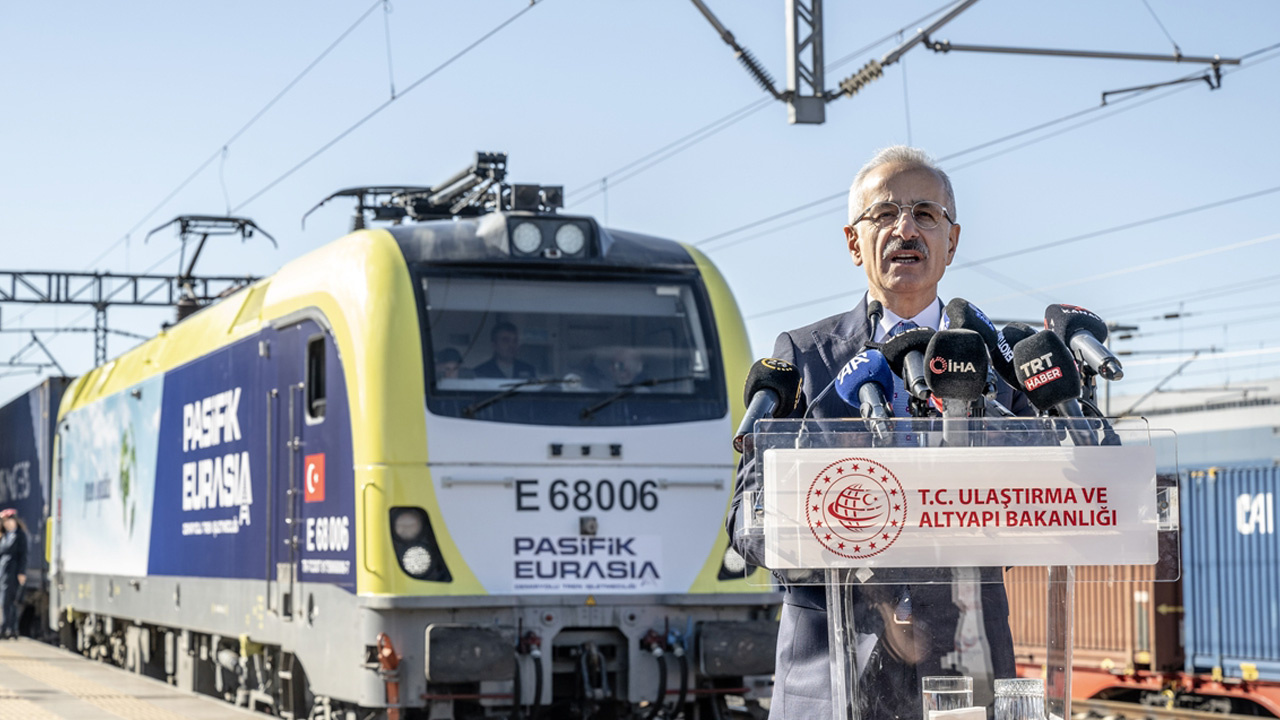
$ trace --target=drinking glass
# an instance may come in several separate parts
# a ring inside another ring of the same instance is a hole
[[[929,720],[931,711],[951,710],[973,706],[972,678],[967,676],[929,676],[921,678],[921,686],[923,702],[923,720]]]
[[[995,698],[994,702],[995,720],[1045,720],[1045,692],[1043,680],[1036,678],[1014,678],[1012,679],[997,679],[994,684]]]

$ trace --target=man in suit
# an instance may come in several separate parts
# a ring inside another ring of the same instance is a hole
[[[858,415],[833,391],[828,391],[839,369],[867,345],[913,326],[939,328],[943,308],[937,285],[956,254],[960,233],[951,181],[923,151],[897,145],[879,152],[856,174],[849,195],[849,224],[843,228],[852,261],[866,273],[867,293],[853,309],[778,335],[772,356],[792,363],[799,369],[809,417],[842,418]],[[857,672],[866,694],[856,700],[864,720],[921,719],[919,676],[951,673],[948,651],[954,651],[963,608],[969,613],[964,633],[984,637],[983,655],[994,677],[1013,677],[1014,671],[1007,602],[998,569],[981,570],[984,582],[970,588],[965,599],[949,584],[927,585],[868,584],[854,589],[853,621],[858,627]],[[779,629],[771,718],[829,718],[833,716],[825,586],[790,584],[783,580],[784,602]],[[744,481],[751,474],[750,460],[744,459],[727,527],[739,552],[754,564],[762,564],[763,548],[735,537]],[[997,399],[1017,414],[1033,414],[1027,398],[1001,382]],[[869,298],[883,305],[883,317],[873,326],[867,312]],[[906,392],[898,387],[900,409]],[[796,415],[807,411],[803,401]]]
[[[516,357],[519,347],[519,334],[515,325],[506,321],[496,323],[491,333],[492,358],[474,368],[474,375],[479,378],[499,378],[532,379],[537,375],[533,365],[520,360]]]

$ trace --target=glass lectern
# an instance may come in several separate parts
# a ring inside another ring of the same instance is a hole
[[[1158,580],[1178,579],[1176,483],[1160,482],[1155,468],[1176,466],[1176,458],[1157,458],[1153,434],[1144,420],[1019,418],[977,419],[936,418],[891,420],[763,420],[745,443],[736,509],[734,545],[749,559],[773,572],[752,575],[788,585],[822,585],[826,591],[832,717],[842,720],[1041,720],[1070,717],[1070,680],[1075,566],[1151,566]],[[1015,581],[1005,570],[1025,566],[1045,568],[1047,661],[1041,668],[1016,667],[1005,583]],[[1088,575],[1105,582],[1106,571]]]

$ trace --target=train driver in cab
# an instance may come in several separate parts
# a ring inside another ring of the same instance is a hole
[[[496,323],[491,333],[492,358],[474,368],[474,375],[479,378],[499,378],[532,379],[536,376],[536,370],[533,365],[516,358],[519,347],[519,331],[512,322],[503,321]]]

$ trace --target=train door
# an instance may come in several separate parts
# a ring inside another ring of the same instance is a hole
[[[318,528],[315,517],[309,521],[305,505],[326,501],[326,423],[330,377],[334,374],[332,338],[316,320],[309,319],[278,329],[263,371],[273,381],[269,386],[273,416],[268,441],[272,449],[271,486],[268,491],[272,505],[270,512],[274,527],[270,566],[272,575],[271,609],[285,620],[293,620],[298,614],[311,615],[302,602],[301,583],[316,569],[307,567],[306,557],[316,548],[318,535],[328,528]]]

